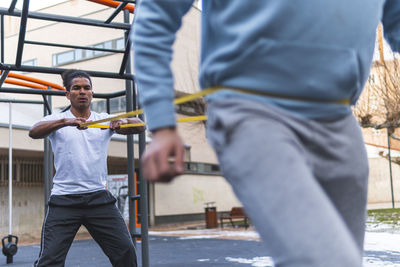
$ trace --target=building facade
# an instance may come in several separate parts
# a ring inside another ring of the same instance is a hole
[[[12,123],[13,207],[13,228],[16,234],[29,234],[39,236],[44,213],[43,162],[43,140],[33,140],[28,137],[28,132],[31,126],[43,117],[44,105],[34,104],[7,103],[6,100],[19,100],[40,101],[44,99],[40,95],[0,93],[0,113],[0,214],[8,214],[8,192],[9,112],[11,104]],[[148,184],[149,218],[152,225],[156,224],[189,220],[204,220],[204,208],[206,202],[214,202],[218,212],[228,211],[234,206],[240,206],[229,185],[220,174],[218,164],[214,153],[205,138],[205,122],[179,123],[178,127],[186,146],[185,162],[186,172],[170,184]],[[124,31],[112,29],[50,21],[46,21],[28,18],[25,40],[37,42],[58,43],[79,46],[86,46],[125,51]],[[63,47],[25,44],[22,59],[22,66],[38,66],[60,68],[73,68],[94,71],[118,72],[124,54]],[[176,80],[175,87],[177,96],[193,93],[199,90],[197,72],[199,61],[200,11],[195,4],[184,19],[183,28],[179,31],[175,47],[176,53],[172,65]],[[92,19],[104,21],[113,13],[114,9],[109,7],[83,0],[68,0],[37,12]],[[108,154],[108,169],[110,175],[123,175],[127,173],[127,145],[125,136],[115,135],[111,141]],[[17,52],[20,22],[18,17],[4,16],[5,32],[5,64],[14,64]],[[95,93],[111,93],[125,90],[125,80],[93,77],[93,89]],[[203,114],[205,106],[203,101],[199,100],[177,107],[178,118]],[[126,111],[126,100],[124,95],[110,100],[110,113],[117,114]],[[62,112],[69,104],[65,96],[51,96],[53,112]],[[38,73],[22,73],[22,74],[58,84],[62,84],[60,75]],[[93,99],[92,110],[106,112],[106,100]],[[8,216],[0,216],[0,234],[6,235],[8,227]],[[135,136],[134,149],[135,165],[138,169],[138,144]],[[121,12],[112,22],[124,22],[123,14]],[[6,83],[2,87],[18,87]],[[147,138],[151,141],[151,133],[147,133]]]

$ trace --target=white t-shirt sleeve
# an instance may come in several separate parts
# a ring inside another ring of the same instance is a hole
[[[64,118],[65,118],[65,113],[53,113],[51,114],[46,116],[41,119],[40,122],[48,121],[57,120]],[[54,130],[51,134],[50,132],[49,138],[53,138],[51,137],[53,136],[55,131]]]

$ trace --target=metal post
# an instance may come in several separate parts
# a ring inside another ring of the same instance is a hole
[[[9,73],[9,70],[3,70],[1,74],[0,83],[0,88],[1,88],[7,77]]]
[[[147,182],[144,178],[141,163],[140,165],[139,177],[140,181],[141,209],[141,214],[142,214],[141,218],[142,248],[142,261],[143,267],[147,267],[150,266],[149,261],[149,249],[148,226],[148,218],[147,214],[148,209],[147,196]],[[139,160],[140,160],[144,152],[146,144],[146,137],[145,132],[139,134]],[[144,122],[144,115],[142,114],[138,117]]]
[[[8,10],[9,13],[13,13],[17,2],[17,0],[13,0],[11,4],[10,5],[9,9]]]
[[[390,136],[389,129],[387,130],[388,148],[388,152],[389,164],[390,178],[391,192],[392,204],[392,208],[395,208],[394,197],[393,182],[392,173],[391,150]]]
[[[135,171],[134,156],[134,144],[133,135],[127,135],[127,149],[128,171],[128,185],[129,207],[129,228],[132,236],[136,234],[136,214],[134,202],[133,198],[135,190],[134,175]],[[134,109],[133,92],[132,86],[130,82],[126,80],[125,82],[126,90],[126,112],[130,111]],[[125,67],[126,72],[129,73],[131,72],[131,66],[129,61]],[[124,21],[129,20],[129,13],[124,12]],[[136,246],[136,238],[133,238],[135,244]],[[125,34],[125,40],[127,37]]]
[[[4,63],[4,15],[1,15],[1,63]]]
[[[44,199],[45,213],[46,213],[48,205],[48,201],[50,194],[52,185],[51,180],[52,182],[52,178],[53,162],[51,147],[48,137],[47,136],[44,140]],[[44,116],[51,114],[51,96],[44,96],[44,100],[47,100],[48,105],[43,105],[44,108],[43,113],[44,111]]]
[[[119,5],[114,11],[111,15],[105,22],[107,24],[111,23],[112,20],[118,15],[121,10],[125,8],[125,6],[129,3],[124,2],[126,3],[120,3]],[[129,21],[128,22],[129,24]]]
[[[106,98],[106,109],[108,114],[112,113],[111,112],[110,105],[110,98]]]
[[[29,9],[29,0],[24,0],[23,7],[20,24],[19,37],[17,50],[16,61],[15,65],[20,68],[21,64],[23,51],[25,38],[26,32],[27,21]]]
[[[12,139],[12,104],[13,103],[9,102],[9,235],[13,234],[12,233],[12,148],[13,144]]]

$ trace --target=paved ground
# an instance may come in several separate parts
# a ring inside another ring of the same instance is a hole
[[[258,234],[251,229],[246,230],[242,228],[214,229],[198,229],[186,226],[182,228],[169,229],[165,228],[153,229],[150,233],[150,267],[197,267],[204,266],[217,267],[221,266],[266,267],[273,267],[273,263],[266,252],[262,242],[258,241]],[[369,232],[366,236],[366,241],[364,261],[364,267],[400,267],[400,234],[384,232]],[[66,262],[66,267],[111,267],[110,263],[97,244],[91,239],[75,241],[70,250]],[[14,257],[14,264],[5,264],[6,260],[5,256],[0,256],[0,267],[23,267],[32,266],[32,262],[37,257],[40,247],[36,244],[31,245],[19,246],[19,251]],[[138,249],[139,263],[141,263],[141,244],[138,242]]]
[[[238,259],[262,257],[265,253],[261,242],[240,240],[214,239],[189,239],[183,240],[178,237],[151,236],[149,249],[151,254],[150,263],[151,266],[171,267],[178,267],[217,266],[242,266],[244,265],[236,260]],[[96,243],[92,240],[80,240],[73,243],[66,260],[66,267],[110,267],[111,265],[106,257]],[[20,246],[18,253],[14,256],[14,260],[13,264],[5,264],[6,257],[0,257],[0,266],[21,267],[32,266],[32,261],[38,254],[40,247],[39,245]],[[141,251],[139,242],[138,249],[139,262],[141,262]]]

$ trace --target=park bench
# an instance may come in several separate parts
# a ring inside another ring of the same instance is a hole
[[[244,225],[246,230],[249,226],[249,219],[245,213],[242,207],[233,207],[230,212],[228,216],[220,216],[221,229],[222,227],[223,229],[223,221],[225,220],[229,220],[233,228],[234,227],[235,227],[234,221],[244,221]]]

